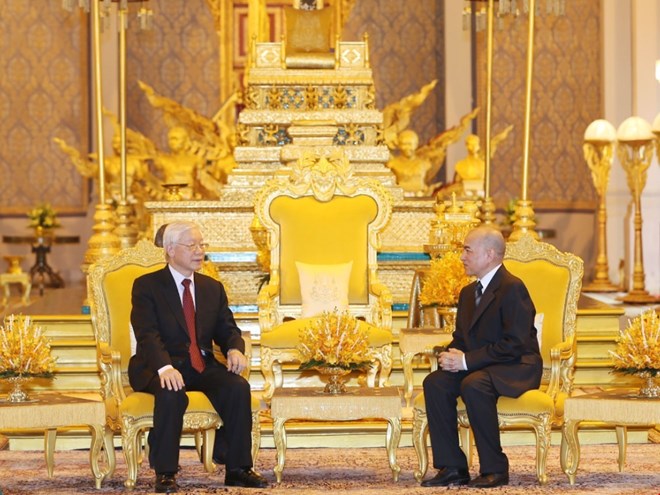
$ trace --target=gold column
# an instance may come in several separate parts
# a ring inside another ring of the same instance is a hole
[[[597,254],[595,270],[593,281],[582,288],[587,292],[615,292],[620,289],[610,282],[607,251],[606,225],[607,221],[606,204],[606,193],[608,185],[614,150],[614,143],[616,139],[616,130],[608,121],[600,119],[590,123],[585,132],[583,149],[585,159],[590,169],[594,186],[599,197],[597,236]]]
[[[120,199],[116,209],[117,221],[115,233],[119,238],[122,249],[134,246],[137,240],[138,233],[135,223],[135,208],[128,202],[127,185],[126,123],[126,41],[128,5],[123,6],[121,4],[118,8],[119,52],[119,106],[120,134],[120,158],[121,176]]]
[[[643,263],[642,225],[641,196],[647,180],[647,171],[650,165],[653,154],[653,147],[654,137],[650,124],[640,117],[629,117],[620,126],[617,132],[618,145],[617,149],[619,160],[626,173],[628,186],[631,191],[634,209],[634,260],[632,284],[632,288],[627,294],[619,299],[626,303],[639,304],[653,303],[657,301],[656,297],[649,294],[645,287],[645,277]]]
[[[532,202],[528,200],[528,176],[529,170],[530,136],[531,107],[532,95],[533,69],[534,36],[536,0],[529,0],[528,10],[528,36],[526,82],[525,99],[524,130],[523,169],[521,199],[517,201],[515,212],[517,218],[513,225],[513,230],[508,239],[514,241],[520,239],[523,235],[528,234],[538,240],[538,235],[534,229],[536,225],[534,218],[534,211],[532,206]]]
[[[95,99],[95,112],[99,168],[99,201],[95,208],[93,233],[88,242],[88,248],[85,254],[82,269],[85,273],[90,265],[96,261],[110,256],[118,251],[120,247],[119,239],[113,232],[114,228],[112,208],[106,203],[105,192],[105,175],[103,118],[101,54],[101,15],[99,2],[95,0],[91,4],[93,32],[93,51],[94,55],[93,72]]]
[[[494,0],[488,0],[487,13],[487,50],[486,85],[485,142],[485,163],[484,186],[484,203],[482,207],[483,213],[482,219],[484,224],[495,226],[495,206],[492,198],[490,194],[491,154],[492,96],[493,46],[494,10]]]

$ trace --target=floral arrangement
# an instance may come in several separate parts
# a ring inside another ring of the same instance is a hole
[[[419,296],[419,300],[423,306],[456,306],[461,289],[472,281],[472,277],[467,275],[459,253],[454,251],[449,251],[440,258],[432,259],[429,272],[424,280],[424,284]]]
[[[302,356],[301,369],[306,369],[325,366],[341,368],[347,370],[363,369],[371,364],[373,360],[373,353],[368,344],[368,338],[366,327],[360,325],[359,321],[345,311],[340,313],[336,310],[332,312],[324,312],[318,317],[313,319],[311,324],[300,331],[300,343],[298,350]]]
[[[46,228],[51,228],[58,227],[59,223],[57,219],[57,213],[48,202],[37,206],[27,213],[27,215],[30,220],[29,227],[35,228],[39,227]]]
[[[660,318],[654,310],[648,310],[630,321],[628,327],[622,331],[617,339],[616,351],[610,351],[613,361],[615,371],[628,374],[648,373],[654,376],[660,376]]]
[[[37,377],[52,377],[56,359],[51,356],[51,349],[49,341],[40,327],[33,324],[29,316],[17,315],[11,315],[6,318],[4,326],[0,327],[0,377],[28,376]]]

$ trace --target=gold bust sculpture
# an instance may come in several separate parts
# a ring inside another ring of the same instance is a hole
[[[465,141],[467,156],[455,164],[455,178],[454,183],[462,183],[462,192],[468,196],[475,195],[479,196],[483,194],[485,171],[485,162],[481,154],[480,141],[478,135],[470,134]]]

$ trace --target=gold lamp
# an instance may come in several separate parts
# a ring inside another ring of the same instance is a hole
[[[606,204],[606,195],[613,159],[616,137],[616,130],[612,124],[602,118],[592,122],[585,131],[583,149],[585,159],[590,170],[595,189],[599,198],[598,217],[597,253],[595,275],[591,283],[583,287],[584,292],[616,292],[619,288],[610,282],[607,251],[606,225],[607,221]]]
[[[645,277],[643,263],[642,227],[641,196],[647,180],[647,171],[650,165],[653,154],[653,145],[655,138],[650,124],[641,117],[633,116],[625,120],[619,127],[617,131],[617,138],[618,142],[617,153],[622,166],[626,173],[628,186],[632,195],[634,210],[634,264],[631,290],[624,296],[619,299],[626,303],[637,304],[644,304],[656,302],[656,298],[648,293],[645,287]]]
[[[655,139],[656,155],[660,164],[660,112],[655,118],[652,125],[652,131],[656,137]],[[660,83],[660,62],[659,60],[658,68],[657,72],[659,81]]]

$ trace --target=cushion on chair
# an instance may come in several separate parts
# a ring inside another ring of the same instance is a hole
[[[524,393],[519,398],[504,397],[500,397],[497,404],[498,414],[508,415],[515,414],[530,414],[537,415],[541,413],[548,413],[552,414],[554,410],[554,405],[551,397],[539,390],[531,390]],[[426,413],[426,405],[423,392],[414,397],[413,408]],[[465,405],[460,397],[458,400],[457,408],[460,412],[465,410]]]
[[[543,343],[542,337],[543,331],[544,313],[537,313],[535,316],[534,323],[537,333],[537,339],[539,347],[539,349],[542,349],[542,341]]]
[[[336,309],[342,311],[348,309],[349,303],[348,299],[349,281],[353,261],[347,263],[335,264],[311,264],[299,262],[295,263],[299,273],[302,303],[302,317],[318,316],[325,311],[331,312]]]
[[[133,417],[144,417],[153,415],[154,403],[154,397],[151,393],[135,392],[128,395],[121,404],[120,409],[122,415]],[[206,413],[214,411],[213,407],[207,396],[201,392],[187,392],[189,399],[189,403],[186,412],[201,412]]]
[[[272,331],[263,333],[261,337],[261,345],[266,347],[283,349],[284,348],[295,348],[300,344],[299,332],[312,323],[314,317],[287,321],[278,326]],[[359,327],[366,327],[369,334],[369,345],[373,347],[379,347],[391,343],[392,339],[392,335],[389,331],[381,329],[363,321],[358,320]]]

